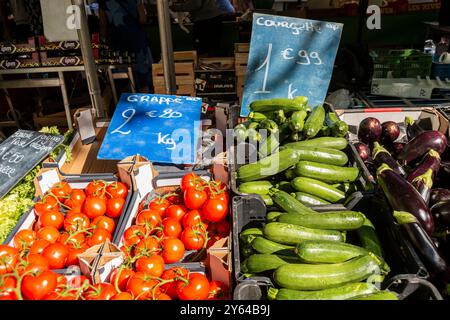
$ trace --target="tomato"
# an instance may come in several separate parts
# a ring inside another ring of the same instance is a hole
[[[95,180],[97,181],[93,181],[88,184],[85,189],[85,192],[88,197],[95,196],[99,196],[103,194],[105,187],[105,182],[104,182],[100,180]]]
[[[123,237],[123,241],[125,246],[131,246],[140,242],[146,235],[145,229],[143,226],[139,225],[133,225],[131,226],[125,230]]]
[[[51,292],[42,299],[45,300],[61,301],[66,300],[78,300],[79,296],[79,293],[75,290],[69,290],[63,291],[65,292],[55,290]]]
[[[164,260],[164,262],[168,264],[173,263],[180,261],[183,257],[185,252],[185,248],[183,243],[181,240],[174,238],[167,238],[162,241],[162,256]]]
[[[83,230],[89,227],[90,221],[88,216],[82,213],[71,213],[70,215],[66,216],[66,217],[63,224],[66,231],[76,231]]]
[[[68,257],[66,262],[66,266],[77,265],[79,265],[78,256],[86,251],[88,248],[87,244],[83,244],[83,245],[74,246],[70,245],[68,246],[69,250],[69,252]]]
[[[112,199],[108,199],[106,202],[106,215],[112,218],[119,218],[122,213],[126,200],[123,198],[114,198]]]
[[[86,241],[86,237],[84,233],[80,233],[76,232],[74,233],[70,233],[64,232],[66,233],[62,233],[58,241],[60,243],[65,245],[80,246]]]
[[[228,221],[227,220],[223,220],[218,222],[209,224],[208,228],[208,232],[214,235],[216,235],[222,238],[229,236],[230,232],[230,225]]]
[[[176,218],[165,218],[162,222],[163,228],[163,232],[165,236],[177,238],[179,237],[182,231],[182,229],[181,225]]]
[[[48,271],[39,272],[35,275],[25,275],[22,280],[21,290],[23,295],[24,299],[31,300],[40,300],[55,289],[57,285],[57,274],[51,271],[47,270]]]
[[[34,273],[40,272],[44,271],[49,270],[49,263],[46,258],[39,254],[28,254],[26,258],[27,265],[26,266],[24,270],[25,272],[30,271]]]
[[[104,229],[111,233],[111,234],[114,232],[115,228],[115,224],[114,220],[106,216],[99,216],[92,221],[91,226],[92,227]]]
[[[46,226],[48,227],[43,227],[37,231],[37,239],[40,240],[45,240],[49,242],[50,243],[56,243],[60,237],[60,233],[57,228],[56,228],[52,226]]]
[[[114,182],[110,184],[106,187],[107,198],[121,198],[125,199],[126,198],[128,193],[128,189],[127,185],[121,182]]]
[[[130,293],[126,292],[122,292],[113,296],[110,300],[134,300],[133,297]]]
[[[71,193],[69,194],[69,198],[66,200],[64,204],[67,205],[66,201],[71,200],[71,203],[76,206],[82,207],[83,204],[86,198],[86,196],[85,192],[81,189],[72,189]]]
[[[127,284],[130,278],[134,276],[135,274],[136,273],[132,270],[127,268],[117,268],[112,271],[111,276],[111,284],[115,286],[117,280],[117,285],[120,290],[122,291],[126,291]]]
[[[218,281],[211,281],[210,284],[209,292],[207,300],[227,300],[228,298],[228,288],[225,284],[225,283]]]
[[[36,239],[36,234],[33,230],[24,229],[17,232],[17,233],[14,237],[13,241],[14,247],[20,250],[23,250],[29,248],[33,243]]]
[[[186,207],[192,210],[194,209],[198,209],[204,204],[207,199],[207,195],[205,191],[197,188],[195,187],[191,187],[187,189],[186,189],[184,193],[184,203]]]
[[[181,187],[182,192],[191,187],[195,187],[204,185],[204,180],[202,179],[196,174],[192,172],[183,176],[180,187]]]
[[[112,237],[111,233],[104,229],[97,229],[95,230],[94,230],[92,235],[88,238],[87,243],[91,247],[95,245],[104,243],[108,238],[110,242],[111,240],[112,242]]]
[[[161,286],[161,290],[171,297],[172,298],[177,298],[177,290],[178,280],[176,280],[182,278],[187,280],[189,272],[186,268],[180,267],[172,267],[171,269],[165,270],[161,276],[162,280],[168,280],[172,279],[176,281],[167,283]]]
[[[17,300],[17,296],[15,290],[17,286],[17,279],[13,276],[0,276],[0,300]]]
[[[64,221],[64,216],[61,212],[57,211],[50,211],[44,213],[39,217],[38,222],[41,226],[41,227],[45,227],[52,226],[59,230],[63,225]]]
[[[183,218],[183,219],[182,223],[184,228],[186,228],[192,226],[198,226],[202,224],[203,223],[205,230],[208,226],[208,224],[203,220],[205,220],[201,212],[197,210],[192,210],[187,213]]]
[[[222,201],[228,206],[229,202],[229,196],[228,192],[224,191],[223,191],[219,193],[211,194],[209,197],[209,199],[221,200]]]
[[[208,280],[203,274],[195,273],[190,273],[188,276],[188,285],[180,281],[177,286],[177,295],[180,300],[206,300],[209,294],[210,289],[210,285]]]
[[[101,216],[105,214],[107,209],[106,202],[105,200],[100,197],[87,197],[85,201],[84,208],[84,213],[89,217],[87,218],[93,219],[96,217]]]
[[[213,199],[208,199],[205,203],[202,209],[202,213],[203,215],[208,221],[213,222],[218,222],[226,218],[226,217],[228,213],[228,207],[224,201]]]
[[[42,254],[48,261],[51,269],[60,269],[64,268],[65,265],[68,258],[69,253],[69,249],[64,245],[60,243],[53,243],[55,244],[51,244],[45,248]]]
[[[161,252],[161,246],[159,242],[156,238],[152,237],[148,237],[143,239],[138,243],[134,249],[134,255],[142,255],[149,256],[155,254],[157,254]]]
[[[35,241],[34,241],[33,245],[30,248],[29,254],[42,254],[43,251],[48,245],[52,244],[50,242],[44,239],[39,239]],[[59,233],[58,234],[59,236]]]
[[[74,288],[78,288],[82,287],[84,283],[90,284],[90,279],[83,275],[78,275],[80,276],[75,276],[69,280],[68,285],[69,287]]]
[[[152,277],[147,275],[142,272],[137,272],[134,276],[130,278],[127,284],[127,291],[135,297],[140,300],[144,300],[148,298],[152,298],[152,292],[156,285],[157,286],[159,282]],[[155,291],[155,295],[160,294],[160,290],[158,287]]]
[[[137,272],[142,272],[148,275],[156,277],[160,277],[164,271],[165,267],[165,264],[163,258],[159,255],[154,255],[150,257],[142,257],[138,259],[137,260],[135,266]]]
[[[114,286],[108,283],[98,283],[100,284],[91,285],[87,291],[85,292],[84,296],[86,300],[110,300],[113,296],[117,294],[117,292],[114,287]]]
[[[155,294],[155,300],[172,300],[172,298],[168,295],[164,293],[158,293],[160,294]]]
[[[34,205],[34,210],[39,217],[42,213],[54,210],[58,210],[58,202],[56,198],[56,197],[49,195],[43,197],[43,199],[39,201]]]
[[[143,225],[148,226],[150,230],[154,228],[154,227],[158,227],[162,223],[162,219],[160,215],[157,211],[153,210],[144,210],[139,213],[136,219],[136,224],[139,225]]]
[[[64,202],[64,200],[68,197],[72,190],[72,189],[68,183],[64,181],[57,183],[50,189],[50,193],[53,195],[57,197],[60,202]]]
[[[158,212],[161,217],[164,217],[166,209],[170,206],[170,202],[164,198],[163,197],[152,200],[149,205],[149,207],[150,209],[155,211]]]
[[[195,227],[188,227],[182,232],[181,239],[186,249],[191,250],[198,250],[202,249],[205,243],[205,235],[199,228]]]
[[[180,190],[177,191],[177,192],[170,195],[167,195],[166,199],[168,200],[171,205],[176,204],[182,204],[183,199],[182,198],[182,194],[179,193]]]
[[[5,245],[0,245],[0,275],[3,274],[10,273],[17,263],[19,258],[19,251],[15,248]]]
[[[177,221],[181,221],[182,217],[183,218],[187,211],[186,207],[182,205],[170,205],[166,210],[166,217],[176,219]]]

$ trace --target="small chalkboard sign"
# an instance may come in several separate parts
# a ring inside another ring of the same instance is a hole
[[[64,142],[64,137],[61,135],[46,134],[38,132],[25,130],[19,130],[0,144],[0,198],[7,194],[11,189],[37,165],[43,160],[57,147]]]
[[[241,116],[245,117],[250,113],[249,106],[253,101],[275,98],[293,98],[297,96],[307,96],[312,107],[322,104],[325,100],[331,77],[343,27],[342,24],[331,22],[311,20],[255,13],[253,17],[253,24],[248,63],[241,112]]]
[[[195,163],[201,124],[200,117],[202,106],[201,98],[166,95],[138,94],[122,94],[98,154],[97,158],[105,160],[121,160],[127,157],[139,154],[154,162],[160,163],[191,164]]]

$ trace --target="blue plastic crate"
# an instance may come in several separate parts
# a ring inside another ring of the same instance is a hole
[[[434,78],[438,77],[441,79],[446,79],[446,78],[450,79],[450,64],[436,63],[433,62],[432,73],[432,77]]]

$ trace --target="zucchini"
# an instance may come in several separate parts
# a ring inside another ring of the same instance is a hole
[[[265,119],[259,123],[259,129],[263,129],[268,130],[271,134],[279,131],[279,129],[278,124],[274,121],[270,119]]]
[[[287,180],[289,180],[289,181],[295,178],[296,176],[295,170],[294,168],[290,168],[284,172],[284,174]]]
[[[292,186],[290,182],[288,181],[282,181],[276,184],[276,186],[277,189],[284,191],[288,193],[294,192],[295,191]]]
[[[339,166],[345,166],[348,162],[348,156],[343,152],[339,150],[327,148],[306,147],[302,147],[295,150],[299,153],[299,160],[310,161],[327,164]]]
[[[309,138],[313,138],[316,136],[323,126],[325,118],[325,110],[323,106],[319,105],[314,108],[309,116],[306,121],[303,130],[304,135],[309,139]]]
[[[363,247],[367,250],[371,252],[381,258],[383,258],[383,252],[380,241],[377,235],[375,228],[369,219],[366,217],[364,220],[363,226],[356,231],[359,238]]]
[[[241,166],[237,171],[237,178],[243,182],[261,180],[265,178],[279,173],[295,165],[298,161],[298,156],[297,152],[291,149],[284,149],[284,150],[260,160],[258,162],[245,165]]]
[[[350,244],[331,241],[306,241],[297,245],[295,252],[303,263],[341,263],[357,257],[359,256],[368,254],[368,251],[363,248]],[[260,239],[265,239],[262,237],[257,237],[251,244]]]
[[[345,242],[345,234],[337,231],[331,230],[319,230],[285,223],[275,222],[270,223],[266,224],[263,230],[265,238],[282,244],[291,245],[295,245],[303,241],[308,240],[325,240]]]
[[[344,300],[363,295],[374,293],[379,290],[374,284],[358,282],[356,283],[349,283],[338,287],[314,291],[302,291],[283,288],[277,289],[272,287],[268,289],[268,299],[271,300]]]
[[[268,207],[273,206],[274,204],[273,200],[269,195],[265,194],[261,195],[260,196],[263,200],[267,208]]]
[[[367,254],[350,260],[346,262],[335,264],[285,264],[277,268],[273,275],[276,284],[284,288],[299,290],[321,290],[341,286],[348,283],[355,282],[359,282],[364,280],[375,274],[385,274],[385,272],[380,266],[380,262],[371,255]]]
[[[254,254],[250,256],[243,262],[246,267],[246,273],[260,273],[268,271],[274,270],[283,265],[291,263],[295,265],[295,262],[299,262],[298,258],[294,256],[293,257],[271,254]]]
[[[274,202],[281,208],[288,213],[302,213],[317,214],[317,212],[309,208],[304,205],[299,201],[287,193],[283,191],[279,190],[275,188],[269,189],[269,194],[272,198]]]
[[[310,161],[299,161],[296,165],[295,169],[297,176],[307,177],[323,181],[328,183],[345,182],[351,182],[355,181],[358,177],[360,172],[358,168],[354,167],[341,167],[328,164],[324,164]]]
[[[310,139],[308,140],[291,143],[286,144],[285,147],[289,148],[296,149],[303,147],[308,147],[329,148],[339,150],[344,150],[348,146],[348,142],[345,138],[335,137],[319,137],[321,138]]]
[[[293,99],[282,98],[278,98],[263,100],[253,101],[250,105],[250,110],[258,112],[273,112],[279,110],[284,110],[285,112],[294,111],[307,110],[308,97],[300,96]]]
[[[251,182],[246,182],[239,185],[238,190],[240,192],[246,194],[259,194],[261,195],[268,194],[269,190],[273,187],[272,183],[268,181],[253,181]]]
[[[246,258],[256,253],[251,244],[242,244],[240,247],[240,251],[243,257]]]
[[[377,292],[376,292],[363,295],[352,298],[349,300],[399,300],[399,298],[397,294],[391,291],[385,290]]]
[[[301,111],[297,111],[293,113],[290,119],[289,124],[291,130],[296,133],[302,132],[305,124],[305,120],[307,116],[307,112],[303,110]]]
[[[260,122],[266,119],[268,119],[267,115],[263,113],[257,112],[250,112],[249,116],[248,116],[251,120],[256,122]]]
[[[242,231],[239,236],[241,243],[248,244],[250,244],[256,237],[263,236],[263,230],[259,228],[249,228]]]
[[[345,199],[345,193],[342,191],[324,182],[317,180],[309,178],[301,177],[297,177],[291,181],[291,184],[294,189],[301,192],[305,192],[321,199],[323,199],[332,203],[335,203]]]
[[[348,133],[349,129],[348,125],[345,121],[340,120],[334,112],[328,112],[326,116],[326,121],[327,125],[331,128],[331,135],[332,135],[336,137],[343,137]]]
[[[255,251],[262,254],[274,254],[289,255],[294,256],[294,247],[281,244],[267,239],[263,237],[258,237],[252,242],[252,246]]]
[[[353,211],[332,211],[328,212],[313,215],[309,214],[294,213],[290,213],[280,216],[278,220],[279,222],[297,225],[314,229],[329,230],[354,230],[360,228],[364,222],[364,215],[359,212]]]
[[[247,131],[248,139],[251,141],[258,141],[258,143],[261,139],[261,136],[257,129],[253,128],[249,128]]]
[[[302,134],[297,132],[292,132],[289,136],[289,141],[294,142],[296,142],[302,140]]]
[[[284,212],[273,211],[266,214],[266,220],[269,224],[269,222],[275,222],[277,221],[279,216],[283,214],[287,214]]]
[[[240,141],[246,141],[246,140],[248,137],[248,130],[244,124],[238,124],[234,129],[234,134],[237,140]]]
[[[281,109],[281,110],[274,111],[272,115],[272,120],[274,120],[278,125],[282,125],[282,124],[286,123],[287,119],[286,115],[285,114],[284,110]]]
[[[293,196],[299,201],[303,204],[307,206],[310,206],[327,205],[332,203],[313,195],[302,192],[295,192],[294,194],[290,194]]]
[[[275,152],[283,141],[289,136],[290,132],[289,126],[286,122],[280,126],[279,134],[275,133],[271,134],[260,144],[258,151],[261,157],[265,157]]]

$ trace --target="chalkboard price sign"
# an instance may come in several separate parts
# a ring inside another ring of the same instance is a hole
[[[60,135],[54,135],[41,133],[33,131],[19,130],[0,144],[0,198],[6,194],[31,170],[43,160],[58,146],[64,141],[64,137]]]
[[[198,143],[200,126],[200,115],[203,101],[199,98],[164,95],[134,94],[122,94],[97,157],[98,159],[119,160],[138,154],[144,156],[151,161],[162,163],[191,164],[195,163],[195,156]]]
[[[249,106],[252,101],[264,99],[279,98],[293,98],[297,96],[307,96],[312,107],[323,103],[328,89],[341,36],[343,25],[336,23],[254,13],[253,18],[253,25],[248,64],[241,110],[241,116],[246,116],[250,113]]]

